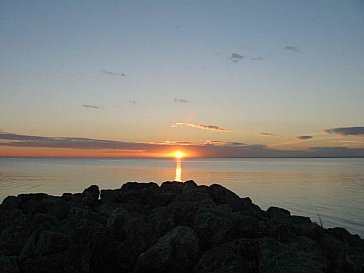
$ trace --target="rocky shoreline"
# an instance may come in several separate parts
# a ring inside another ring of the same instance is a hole
[[[59,197],[42,194],[25,194],[7,197],[0,206],[0,273],[40,273],[44,272],[61,273],[87,273],[108,272],[160,273],[173,272],[182,273],[193,272],[197,273],[260,272],[294,273],[337,272],[364,272],[364,240],[342,228],[333,228],[325,229],[308,218],[300,216],[292,216],[288,210],[271,206],[267,211],[262,210],[247,197],[241,198],[221,185],[199,186],[193,181],[183,182],[164,182],[159,186],[155,183],[145,183],[129,182],[114,190],[99,190],[98,186],[92,185],[81,193],[74,194],[66,193]]]

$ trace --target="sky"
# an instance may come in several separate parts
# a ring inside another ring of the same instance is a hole
[[[364,2],[360,0],[253,1],[38,1],[3,0],[0,6],[0,156],[121,157],[167,157],[175,150],[182,150],[187,156],[206,157],[329,157],[364,156]]]

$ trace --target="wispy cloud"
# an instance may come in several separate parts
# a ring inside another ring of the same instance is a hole
[[[337,128],[325,129],[324,132],[331,134],[335,134],[345,136],[364,136],[364,127],[339,127],[341,128]]]
[[[283,136],[267,132],[260,132],[256,134],[258,135],[272,137],[283,137]]]
[[[301,52],[298,48],[297,46],[285,46],[283,49],[287,51],[291,51],[299,53]]]
[[[164,141],[160,144],[169,145],[192,145],[193,143],[189,141],[174,141],[166,140]]]
[[[124,73],[118,73],[108,70],[103,70],[102,73],[105,74],[113,76],[119,76],[124,77],[127,75]]]
[[[93,109],[99,109],[99,106],[96,105],[84,104],[83,103],[82,107]]]
[[[263,61],[264,60],[261,56],[258,56],[250,58],[250,60],[255,61]]]
[[[174,98],[174,102],[177,103],[192,103],[192,101],[188,100],[189,99],[179,98]]]
[[[313,138],[313,136],[305,135],[301,135],[303,136],[298,136],[295,138],[302,140],[308,140]]]
[[[204,145],[212,145],[229,146],[246,146],[247,144],[240,142],[230,142],[215,140],[206,140],[204,143]]]
[[[234,130],[224,128],[214,125],[199,124],[189,123],[175,123],[173,127],[188,127],[201,129],[205,130],[209,130],[221,132],[231,132]]]
[[[245,58],[246,57],[237,53],[232,53],[231,56],[228,57],[228,58],[231,62],[236,63]]]
[[[135,100],[129,100],[129,103],[133,104],[137,104],[137,101]]]
[[[176,143],[168,144],[128,142],[98,139],[70,137],[53,137],[15,134],[1,131],[0,134],[0,146],[16,147],[20,148],[25,147],[35,147],[83,149],[96,150],[107,153],[116,153],[119,151],[136,152],[136,156],[140,156],[140,153],[165,153],[169,152],[173,149],[178,149],[183,143]],[[332,147],[316,147],[303,149],[287,150],[281,150],[272,148],[265,145],[249,145],[239,142],[211,141],[201,145],[193,144],[188,145],[188,149],[198,156],[211,157],[343,157],[364,156],[364,148]]]

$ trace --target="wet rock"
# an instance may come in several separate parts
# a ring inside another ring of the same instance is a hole
[[[139,256],[136,264],[135,271],[137,273],[150,272],[148,273],[178,272],[190,272],[198,257],[199,247],[199,240],[197,236],[191,228],[184,226],[178,226],[162,237],[153,245]]]

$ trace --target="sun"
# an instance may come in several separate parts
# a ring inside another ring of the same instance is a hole
[[[182,151],[175,151],[174,154],[175,158],[180,159],[186,156],[185,155]]]

